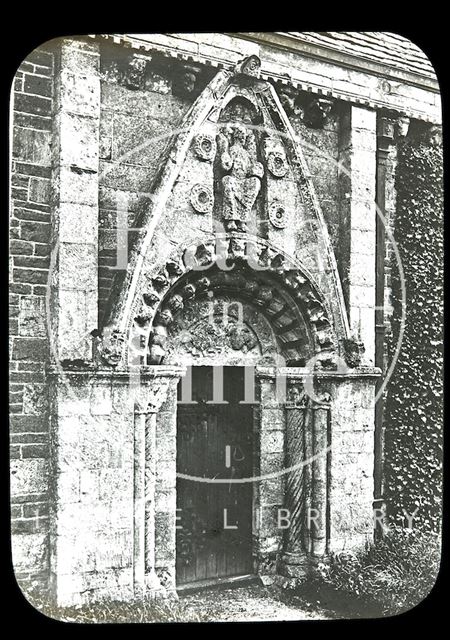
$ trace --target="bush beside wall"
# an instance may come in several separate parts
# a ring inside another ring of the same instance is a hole
[[[443,396],[443,161],[441,145],[433,146],[422,137],[407,140],[399,149],[396,185],[398,199],[394,233],[402,261],[406,286],[406,308],[404,334],[400,355],[388,387],[385,409],[385,492],[388,516],[391,522],[408,524],[404,517],[404,510],[411,515],[417,510],[413,525],[422,529],[436,531],[440,529],[442,500]],[[394,263],[392,275],[393,315],[393,331],[389,347],[392,359],[399,333],[402,310],[401,279],[398,267]]]

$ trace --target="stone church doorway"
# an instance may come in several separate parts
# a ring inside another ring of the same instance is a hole
[[[252,537],[253,483],[235,481],[253,476],[253,405],[245,402],[244,383],[245,378],[244,367],[220,367],[215,389],[213,382],[213,367],[192,367],[192,400],[187,403],[180,388],[177,415],[177,501],[176,578],[177,586],[200,581],[248,574],[253,572]],[[223,393],[218,394],[217,381],[223,380]]]

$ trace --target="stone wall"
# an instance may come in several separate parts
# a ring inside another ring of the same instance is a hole
[[[133,480],[132,476],[134,449],[133,424],[133,399],[126,380],[114,379],[111,375],[63,374],[55,372],[51,377],[51,435],[52,447],[50,489],[52,497],[51,505],[50,558],[51,569],[50,582],[52,593],[58,603],[87,601],[109,595],[113,598],[131,599],[133,591]]]
[[[46,321],[46,299],[49,264],[52,124],[54,48],[49,43],[33,51],[21,64],[15,76],[12,99],[12,145],[10,243],[10,407],[12,544],[16,575],[20,581],[45,575],[48,561],[47,546],[48,524],[47,474],[48,452],[48,420],[44,370],[49,350]]]
[[[194,97],[180,97],[173,94],[171,69],[166,65],[158,65],[149,54],[137,58],[121,47],[104,44],[101,49],[101,96],[99,160],[99,318],[101,322],[106,301],[111,290],[111,283],[117,267],[124,267],[118,261],[117,246],[125,242],[126,232],[122,231],[126,219],[131,229],[139,227],[139,217],[149,206],[152,180],[161,163],[161,157],[170,139],[171,134],[181,122]],[[133,63],[136,59],[143,64],[138,71],[134,71]],[[132,231],[128,236],[130,243],[135,239],[136,233]],[[124,215],[118,220],[118,208]]]
[[[374,517],[372,504],[374,492],[374,480],[372,471],[374,464],[374,403],[375,393],[373,381],[362,376],[358,379],[346,380],[337,380],[330,384],[331,402],[331,436],[329,501],[330,505],[330,544],[329,551],[337,552],[351,548],[362,547],[373,538]]]
[[[339,187],[338,176],[340,115],[342,110],[342,105],[337,102],[321,128],[313,128],[306,125],[298,115],[291,114],[290,120],[295,131],[302,141],[304,154],[329,232],[332,245],[335,252],[338,265],[340,261],[339,224]]]

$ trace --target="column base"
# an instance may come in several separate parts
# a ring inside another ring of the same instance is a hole
[[[165,589],[162,585],[155,571],[151,570],[150,572],[145,575],[145,599],[152,600],[165,597]]]
[[[295,578],[301,581],[305,581],[310,577],[311,561],[311,557],[307,554],[303,552],[285,552],[281,558],[279,570],[280,575],[290,578]]]

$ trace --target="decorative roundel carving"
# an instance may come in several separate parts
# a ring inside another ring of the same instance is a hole
[[[286,159],[283,153],[276,151],[274,151],[269,153],[267,161],[267,165],[270,172],[273,176],[278,177],[283,177],[286,175],[288,168]]]
[[[272,225],[277,228],[282,229],[286,227],[287,223],[287,216],[286,211],[283,205],[279,202],[273,202],[269,208],[269,219]]]
[[[200,160],[211,161],[215,157],[216,145],[214,138],[208,134],[198,134],[194,139],[194,144],[193,148],[196,155]]]
[[[211,213],[213,208],[213,195],[212,190],[208,186],[201,184],[195,184],[191,190],[190,197],[190,201],[194,209],[199,213]]]

